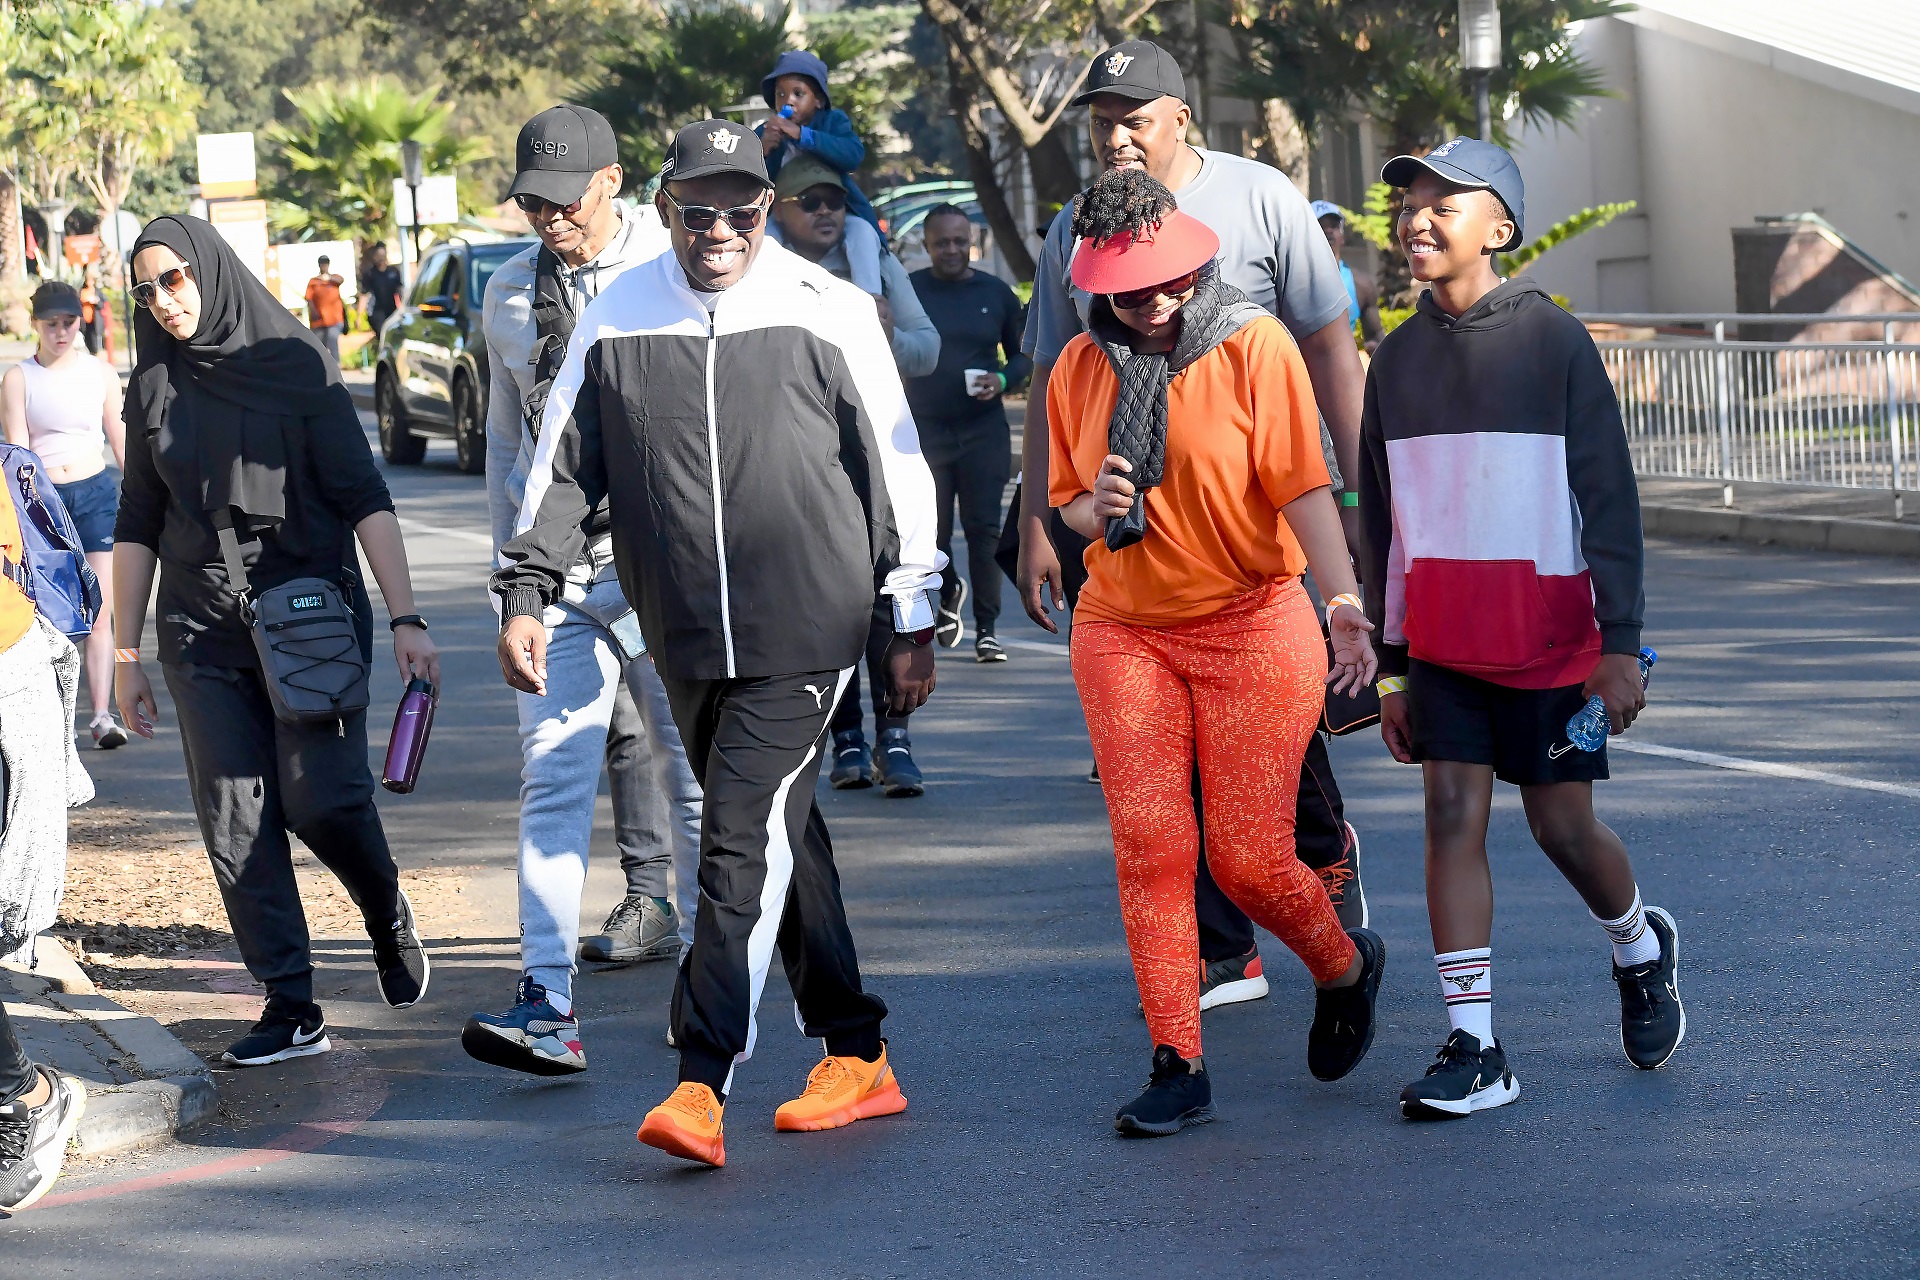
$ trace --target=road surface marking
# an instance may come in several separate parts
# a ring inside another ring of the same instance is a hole
[[[401,528],[424,534],[441,536],[477,544],[492,550],[492,538],[488,535],[421,522],[407,517],[397,517]]]
[[[1615,737],[1608,742],[1610,749],[1636,754],[1678,760],[1711,767],[1894,795],[1912,799],[1920,799],[1920,787],[1870,779],[1857,778],[1793,765],[1754,760],[1709,752],[1668,747],[1652,743],[1625,741]]]

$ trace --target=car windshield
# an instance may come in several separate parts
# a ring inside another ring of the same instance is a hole
[[[507,242],[474,246],[470,251],[470,287],[469,298],[477,301],[484,299],[487,284],[494,272],[506,261],[524,250],[527,246],[528,241],[511,241]]]

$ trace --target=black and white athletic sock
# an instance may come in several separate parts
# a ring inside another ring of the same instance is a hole
[[[1483,1048],[1493,1044],[1491,1025],[1491,948],[1476,948],[1438,954],[1435,958],[1452,1027],[1476,1037]]]
[[[1641,897],[1637,885],[1631,908],[1616,920],[1603,919],[1590,911],[1590,915],[1599,923],[1611,939],[1614,963],[1623,968],[1629,968],[1656,960],[1660,957],[1660,947],[1657,937],[1647,926]]]

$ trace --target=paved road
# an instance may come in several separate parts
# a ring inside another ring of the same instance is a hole
[[[1118,921],[1107,831],[1063,657],[1022,622],[1009,666],[943,665],[941,690],[914,728],[932,785],[917,803],[823,792],[869,985],[885,996],[908,1113],[828,1135],[776,1136],[769,1120],[819,1051],[789,1030],[783,980],[769,983],[760,1054],[738,1077],[725,1171],[695,1171],[634,1143],[637,1120],[673,1086],[675,1059],[661,1041],[671,974],[663,965],[585,974],[577,991],[593,1070],[574,1081],[544,1082],[481,1068],[458,1051],[457,1027],[471,1009],[504,1005],[515,971],[511,862],[517,748],[478,581],[485,555],[480,481],[455,474],[437,445],[425,466],[392,476],[447,666],[447,695],[420,791],[382,799],[405,863],[465,868],[491,927],[439,943],[431,998],[409,1012],[379,1006],[361,948],[328,946],[320,980],[341,1052],[226,1080],[227,1120],[139,1164],[80,1170],[43,1209],[0,1224],[0,1275],[362,1273],[752,1276],[1434,1274],[1912,1275],[1920,1271],[1920,1120],[1914,848],[1920,813],[1919,567],[1676,543],[1652,548],[1650,641],[1662,651],[1654,702],[1632,741],[1894,785],[1880,792],[1624,753],[1602,804],[1635,853],[1647,899],[1670,906],[1682,926],[1690,1037],[1668,1070],[1637,1074],[1620,1057],[1605,946],[1576,899],[1531,846],[1511,792],[1496,807],[1498,1023],[1525,1089],[1519,1104],[1457,1125],[1410,1125],[1393,1102],[1444,1033],[1421,898],[1418,781],[1368,737],[1335,747],[1353,819],[1364,834],[1368,895],[1391,956],[1375,1050],[1347,1081],[1316,1085],[1302,1063],[1311,989],[1295,965],[1270,943],[1271,1000],[1209,1014],[1207,1045],[1221,1121],[1164,1142],[1120,1142],[1108,1118],[1144,1079],[1148,1051]],[[183,805],[176,739],[103,761],[103,795],[173,810]],[[197,1048],[219,1047],[255,1009],[242,984],[181,995],[179,1031]],[[589,915],[606,910],[617,890],[604,858],[590,885]]]

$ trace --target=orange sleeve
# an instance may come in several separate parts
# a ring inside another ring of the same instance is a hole
[[[1079,473],[1074,457],[1081,431],[1080,412],[1084,407],[1088,381],[1085,357],[1088,347],[1083,334],[1069,344],[1056,363],[1048,381],[1047,406],[1050,440],[1050,457],[1048,477],[1048,500],[1051,507],[1062,507],[1089,490]]]
[[[1277,319],[1263,316],[1229,341],[1243,342],[1254,411],[1252,446],[1254,467],[1264,491],[1276,507],[1282,507],[1306,493],[1332,484],[1322,448],[1318,411],[1304,361],[1295,343]]]

